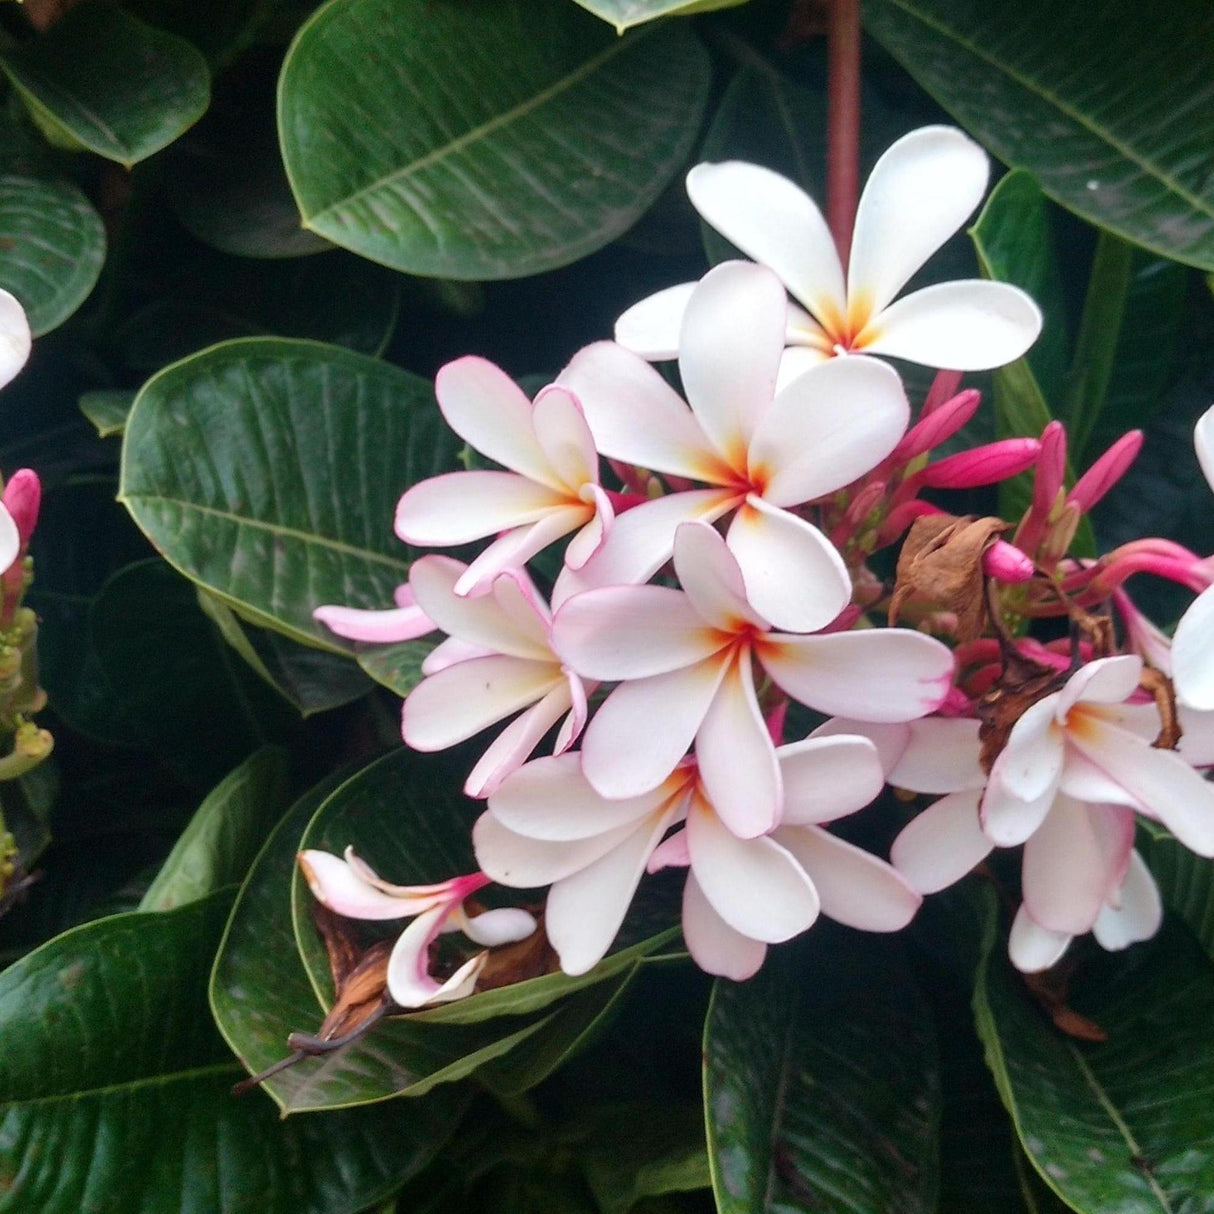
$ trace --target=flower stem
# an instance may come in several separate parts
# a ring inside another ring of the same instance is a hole
[[[849,252],[858,196],[860,112],[861,27],[859,0],[832,0],[829,11],[828,40],[827,191],[827,218],[841,260],[846,267]]]

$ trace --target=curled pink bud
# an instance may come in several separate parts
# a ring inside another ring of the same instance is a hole
[[[1075,485],[1068,496],[1068,503],[1075,505],[1083,512],[1091,510],[1125,474],[1141,450],[1144,436],[1140,430],[1132,430],[1114,443],[1097,459]]]
[[[1018,548],[1002,540],[998,540],[983,554],[983,570],[989,576],[1006,583],[1021,583],[1031,579],[1035,571],[1033,561]]]
[[[900,466],[941,444],[967,424],[977,410],[981,401],[981,394],[975,389],[967,389],[943,402],[929,414],[925,412],[924,416],[908,431],[889,458],[890,465]]]
[[[948,457],[926,467],[918,475],[920,485],[934,488],[959,489],[979,487],[997,483],[1025,471],[1035,463],[1040,450],[1040,444],[1036,439],[1014,438],[991,443]]]
[[[3,494],[3,503],[16,525],[22,548],[26,547],[37,523],[42,495],[40,479],[32,469],[22,468],[14,473],[5,486]]]
[[[934,412],[957,394],[963,377],[963,372],[954,370],[938,370],[925,398],[920,415],[921,420]]]

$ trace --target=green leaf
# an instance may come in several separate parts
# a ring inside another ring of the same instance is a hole
[[[140,902],[140,911],[170,910],[242,880],[272,826],[279,820],[287,804],[287,752],[275,747],[265,747],[253,754],[219,783],[202,803]]]
[[[782,948],[770,956],[758,976],[740,985],[718,979],[710,1005],[704,1033],[704,1089],[712,1179],[720,1214],[761,1214],[798,1208],[854,1214],[923,1214],[936,1208],[939,1099],[933,1021],[924,996],[911,978],[898,941],[849,933],[819,923],[802,946]]]
[[[260,1072],[288,1055],[287,1036],[294,1031],[313,1032],[327,1007],[318,998],[296,950],[291,917],[291,879],[303,829],[343,777],[339,774],[300,798],[271,835],[245,880],[215,962],[210,991],[216,1024],[249,1071]],[[361,1038],[333,1053],[303,1060],[261,1085],[286,1113],[371,1104],[399,1095],[420,1095],[439,1085],[468,1075],[483,1063],[506,1053],[545,1025],[542,1019],[479,1027],[420,1025],[408,1016],[382,1021]]]
[[[209,102],[209,74],[205,60],[189,42],[147,25],[106,0],[95,0],[74,7],[42,37],[0,53],[0,64],[48,138],[62,146],[86,149],[129,167],[165,147],[202,116]]]
[[[434,642],[429,640],[418,640],[386,645],[359,645],[356,650],[359,667],[376,682],[402,697],[406,697],[422,679],[421,664],[434,647]]]
[[[664,16],[685,16],[739,6],[748,0],[575,0],[585,9],[615,26],[618,33],[624,33],[627,29]]]
[[[429,884],[478,869],[471,848],[471,824],[482,806],[459,792],[460,777],[447,759],[400,749],[383,756],[337,789],[319,810],[307,830],[301,846],[341,854],[349,845],[385,879],[398,884]],[[540,1011],[566,995],[624,973],[640,959],[676,937],[677,928],[658,931],[647,919],[642,901],[626,921],[616,949],[588,973],[574,977],[557,972],[480,993],[458,1001],[423,1009],[410,1015],[411,1022],[470,1025],[504,1015],[522,1015]],[[327,956],[310,922],[311,894],[298,871],[294,881],[293,912],[298,945],[317,993],[328,1007],[332,997]]]
[[[87,298],[97,281],[105,256],[106,238],[101,218],[77,186],[65,180],[44,180],[11,173],[0,176],[0,286],[16,296],[25,307],[33,335],[39,336],[61,325]]]
[[[0,1031],[6,1044],[0,1066],[0,1212],[52,1214],[180,1214],[185,1193],[192,1209],[242,1214],[353,1214],[384,1196],[427,1163],[453,1127],[461,1102],[449,1093],[393,1110],[391,1117],[372,1110],[279,1122],[270,1102],[256,1096],[233,1100],[229,1086],[242,1074],[212,1027],[205,1000],[206,972],[230,905],[231,894],[219,894],[171,912],[120,915],[78,928],[52,941],[0,974]]]
[[[1208,148],[1214,136],[1214,10],[1182,0],[1160,0],[1146,22],[1136,0],[1111,0],[1098,10],[1034,0],[1014,5],[973,4],[968,0],[867,0],[865,26],[939,102],[1007,164],[1032,170],[1049,196],[1086,219],[1158,254],[1207,269],[1214,268],[1214,179],[1208,171]]]
[[[279,89],[279,128],[284,161],[305,226],[335,243],[407,273],[458,279],[501,279],[533,274],[577,260],[619,236],[642,214],[685,162],[696,136],[709,85],[708,57],[680,22],[621,39],[564,0],[506,0],[480,7],[415,0],[329,0],[300,31],[284,62]],[[391,114],[391,121],[367,121],[367,114]]]
[[[374,608],[391,605],[394,588],[407,578],[409,553],[391,531],[395,505],[403,490],[419,479],[455,467],[459,441],[443,423],[428,383],[408,373],[336,347],[276,339],[251,339],[224,343],[168,368],[143,386],[125,432],[120,496],[137,522],[171,564],[255,622],[304,643],[346,653],[351,647],[311,619],[312,609],[326,602]]]
[[[1068,1003],[1108,1033],[1106,1043],[1079,1043],[1056,1030],[1028,996],[1022,979],[1009,968],[999,936],[993,896],[988,897],[985,949],[974,989],[974,1013],[988,1063],[1029,1158],[1048,1186],[1080,1214],[1201,1214],[1214,1209],[1214,1160],[1204,1146],[1214,1137],[1214,1111],[1208,1095],[1214,1084],[1214,972],[1184,928],[1168,922],[1155,941],[1120,954],[1087,953],[1071,979]]]
[[[1210,958],[1214,962],[1214,861],[1196,855],[1184,846],[1162,826],[1141,819],[1137,846],[1153,875],[1165,904],[1187,924]]]
[[[104,438],[122,434],[136,393],[128,390],[94,390],[81,395],[79,402],[80,409],[97,430],[98,436]]]

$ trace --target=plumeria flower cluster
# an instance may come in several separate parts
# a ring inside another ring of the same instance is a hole
[[[525,937],[535,923],[525,912],[467,914],[464,900],[491,882],[517,889],[548,887],[543,926],[565,972],[583,974],[608,952],[646,875],[683,869],[682,928],[690,955],[708,972],[742,980],[760,968],[767,948],[806,931],[821,914],[865,931],[898,931],[927,895],[960,879],[996,849],[1024,845],[1022,904],[1011,933],[1011,958],[1024,970],[1050,966],[1077,934],[1119,948],[1156,930],[1160,898],[1133,844],[1135,813],[1155,818],[1201,855],[1214,854],[1214,793],[1197,768],[1214,760],[1214,658],[1210,645],[1210,565],[1177,546],[1151,540],[1088,562],[1068,555],[1079,521],[1128,468],[1142,440],[1128,435],[1068,490],[1063,428],[932,457],[980,407],[959,373],[1015,360],[1036,340],[1042,318],[1029,297],[1005,284],[959,281],[898,293],[980,202],[989,173],[985,154],[958,130],[931,126],[900,139],[877,164],[860,204],[846,272],[814,201],[770,170],[734,163],[693,168],[687,190],[700,213],[748,256],[641,302],[619,318],[615,340],[585,347],[533,401],[493,363],[467,356],[441,369],[435,391],[445,420],[484,462],[408,488],[396,509],[396,533],[408,544],[447,548],[489,541],[469,563],[439,553],[418,558],[388,611],[321,606],[315,616],[340,635],[370,644],[442,633],[402,711],[404,742],[426,752],[487,736],[464,792],[487,803],[472,832],[479,872],[432,887],[390,887],[356,857],[301,856],[315,897],[351,918],[410,919],[388,969],[392,999],[408,1008],[472,991],[483,953],[441,980],[431,975],[431,944],[450,929],[488,946]],[[939,798],[902,830],[888,862],[833,833],[830,825],[867,807],[886,785]],[[949,517],[923,493],[989,485],[1031,470],[1033,501],[1020,524]],[[1145,570],[1205,591],[1180,626],[1173,649],[1132,607],[1121,583]],[[916,416],[888,355],[943,368]],[[1030,639],[1029,622],[1066,616],[1072,634],[1059,646]],[[901,542],[895,581],[872,556]],[[1198,446],[1209,471],[1212,424],[1203,423]]]

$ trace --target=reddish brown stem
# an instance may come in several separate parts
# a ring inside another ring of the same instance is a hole
[[[859,0],[831,0],[828,31],[827,202],[827,219],[842,262],[847,265],[858,195],[860,110],[861,27]]]

